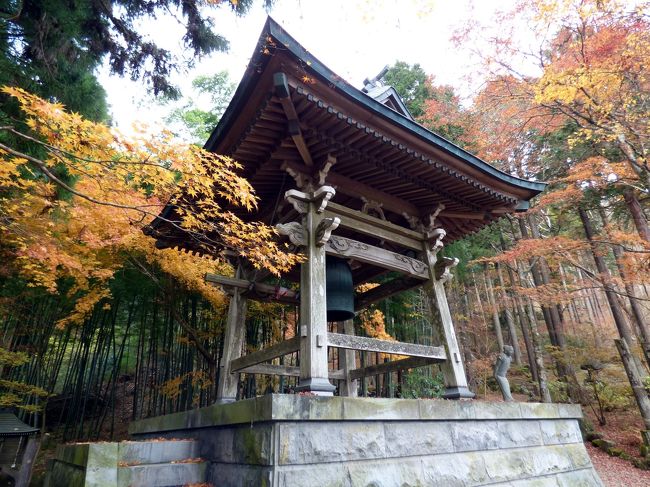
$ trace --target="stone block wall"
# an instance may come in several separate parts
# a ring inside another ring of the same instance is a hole
[[[136,438],[167,436],[198,439],[202,458],[209,460],[207,478],[213,485],[236,486],[252,485],[317,487],[328,486],[475,486],[484,485],[507,486],[602,486],[582,442],[578,424],[581,413],[579,406],[552,404],[515,403],[485,403],[473,401],[415,400],[268,395],[263,397],[140,421],[132,425],[131,432]]]

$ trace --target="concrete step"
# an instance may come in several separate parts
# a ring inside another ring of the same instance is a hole
[[[138,441],[126,441],[118,443],[118,464],[140,465],[149,464],[157,464],[180,461],[199,457],[199,444],[195,440],[189,439],[177,440],[160,440]]]
[[[184,486],[190,484],[198,484],[205,483],[207,463],[203,461],[193,463],[166,463],[139,465],[122,467],[118,467],[117,476],[117,487],[169,487]]]

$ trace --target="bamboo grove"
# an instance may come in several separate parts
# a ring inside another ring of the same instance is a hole
[[[476,66],[484,81],[470,101],[461,101],[453,87],[439,85],[419,67],[397,62],[383,78],[399,90],[419,122],[511,174],[550,182],[550,187],[527,215],[504,218],[478,233],[444,248],[445,254],[461,260],[448,294],[473,390],[482,395],[490,395],[493,360],[505,343],[514,346],[514,391],[535,400],[579,402],[592,407],[602,422],[608,410],[636,405],[650,430],[650,232],[648,228],[650,87],[644,60],[650,58],[649,6],[643,2],[527,0],[481,26],[475,18],[457,31],[456,42],[476,46]],[[10,86],[4,89],[0,135],[0,323],[3,329],[0,350],[2,405],[20,406],[28,420],[67,439],[124,438],[129,420],[207,405],[214,401],[228,295],[202,281],[205,271],[232,272],[221,259],[157,249],[141,230],[180,184],[190,187],[201,207],[185,207],[183,225],[209,254],[215,236],[273,274],[270,284],[282,285],[281,273],[301,259],[278,245],[270,228],[242,223],[214,202],[223,197],[246,208],[257,203],[248,183],[237,175],[237,162],[177,143],[169,133],[154,135],[144,126],[132,140],[103,125],[66,110],[51,93],[42,99]],[[356,334],[428,344],[434,343],[425,300],[417,290],[386,299],[355,319]],[[253,303],[247,319],[246,347],[251,350],[294,336],[298,310],[286,305]],[[437,395],[440,385],[434,370],[365,378],[359,385],[361,395],[412,397]],[[292,380],[241,376],[240,396],[292,391]],[[366,353],[359,356],[363,366],[383,362],[387,357]],[[530,48],[531,35],[519,32],[524,22],[540,45]],[[282,359],[296,366],[297,355]],[[339,358],[331,351],[332,368]]]

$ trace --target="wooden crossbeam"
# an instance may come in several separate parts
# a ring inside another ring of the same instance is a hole
[[[423,245],[424,235],[422,234],[381,219],[363,213],[329,201],[324,213],[324,218],[337,217],[341,219],[339,227],[350,229],[363,234],[381,239],[398,244],[398,245],[420,251],[423,249]]]
[[[298,295],[295,291],[282,287],[277,287],[267,284],[249,281],[244,279],[234,278],[211,273],[207,273],[204,278],[206,282],[221,286],[238,288],[247,290],[243,295],[250,299],[263,301],[270,300],[274,300],[290,304],[298,304]]]
[[[436,359],[420,357],[410,357],[403,359],[397,360],[352,370],[350,372],[350,380],[356,380],[368,376],[390,373],[402,370],[426,366],[429,365],[440,362],[440,359]]]
[[[286,376],[291,377],[300,377],[300,368],[296,366],[269,364],[256,364],[258,365],[253,365],[240,370],[239,373]],[[344,380],[344,370],[329,370],[329,379]]]
[[[358,311],[365,309],[372,304],[382,300],[400,292],[422,285],[422,280],[408,276],[401,276],[362,293],[356,295],[355,302],[355,310]]]
[[[348,238],[332,235],[325,245],[326,253],[342,257],[351,258],[357,261],[375,265],[390,270],[406,274],[426,281],[429,277],[427,266],[421,261],[413,258]]]
[[[290,96],[289,87],[286,74],[281,72],[274,73],[274,87],[275,93],[279,100],[287,118],[288,122],[288,132],[291,137],[303,160],[307,166],[313,166],[313,160],[310,152],[301,130],[298,116]]]
[[[298,351],[300,348],[300,337],[294,337],[261,350],[256,351],[244,356],[231,361],[231,373],[234,372],[240,371],[245,368],[265,362],[284,355]]]
[[[400,342],[395,342],[365,337],[354,336],[335,333],[327,333],[328,341],[328,345],[333,347],[357,350],[362,351],[368,351],[399,355],[404,355],[412,357],[421,357],[435,359],[442,361],[446,361],[446,354],[443,346],[438,347]]]

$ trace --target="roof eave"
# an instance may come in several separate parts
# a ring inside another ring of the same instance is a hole
[[[268,17],[257,45],[263,46],[270,37],[299,60],[319,78],[339,91],[349,99],[406,130],[418,137],[486,174],[512,186],[532,192],[531,198],[543,191],[548,183],[527,180],[513,176],[498,169],[440,136],[430,131],[414,121],[377,101],[354,87],[338,76],[311,54],[270,17]],[[222,136],[228,130],[248,98],[248,94],[255,88],[256,75],[250,76],[248,70],[255,69],[255,73],[261,73],[271,57],[259,48],[252,57],[246,72],[234,95],[231,103],[204,146],[208,150],[215,150]]]

